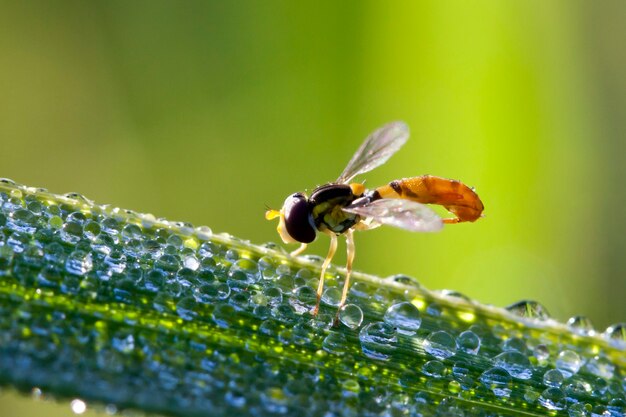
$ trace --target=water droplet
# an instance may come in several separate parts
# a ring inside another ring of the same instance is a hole
[[[580,403],[571,404],[568,408],[568,411],[569,417],[585,417],[589,416],[589,413],[584,403],[580,402]]]
[[[138,225],[134,224],[126,224],[122,229],[121,235],[123,239],[127,241],[135,239],[140,240],[143,238],[141,229]],[[100,228],[98,225],[97,233],[96,235],[100,233]]]
[[[194,320],[197,315],[195,310],[196,306],[196,301],[191,297],[185,297],[180,300],[176,305],[176,311],[180,317],[184,319],[189,321]]]
[[[456,342],[452,336],[446,331],[437,331],[430,334],[423,342],[423,346],[426,352],[438,359],[442,360],[453,356],[456,352]]]
[[[395,351],[396,347],[397,339],[396,333],[393,327],[383,322],[374,322],[363,327],[359,333],[359,338],[362,351],[365,355],[372,359],[385,360],[389,359],[391,354]]]
[[[63,241],[70,244],[76,244],[82,237],[83,233],[83,229],[81,224],[77,222],[67,222],[63,224],[60,236]]]
[[[480,377],[480,381],[497,396],[507,398],[510,396],[511,390],[510,385],[512,380],[510,375],[505,369],[498,367],[494,367],[484,372]]]
[[[183,246],[183,241],[181,237],[175,234],[172,234],[166,238],[166,243],[171,246],[172,246],[177,249],[181,249]]]
[[[204,241],[210,240],[213,234],[213,233],[210,227],[206,226],[199,226],[194,229],[197,238]]]
[[[360,307],[354,304],[348,304],[343,306],[339,312],[339,321],[347,327],[354,330],[358,328],[361,324],[363,320],[363,313]]]
[[[294,292],[295,297],[294,297],[289,300],[291,305],[293,306],[297,313],[302,314],[311,311],[314,307],[317,299],[317,295],[315,290],[310,287],[305,285],[297,288]]]
[[[20,208],[14,211],[9,213],[7,225],[10,229],[20,232],[29,234],[33,234],[36,230],[37,223],[38,217],[33,214],[30,210]]]
[[[113,218],[106,218],[101,222],[101,226],[102,230],[103,231],[108,234],[113,236],[117,236],[119,233],[119,226],[120,228],[118,221]]]
[[[564,379],[563,374],[557,369],[551,369],[544,373],[543,380],[544,384],[549,387],[556,387],[556,388],[560,387]]]
[[[339,289],[334,287],[330,287],[325,289],[321,298],[323,303],[328,305],[337,307],[340,303],[342,293]]]
[[[330,332],[323,341],[322,348],[327,352],[337,355],[344,355],[348,346],[346,337],[342,333],[336,332]]]
[[[418,289],[424,288],[422,286],[416,278],[406,275],[401,274],[397,274],[388,277],[385,279],[396,283],[412,287]]]
[[[351,287],[349,291],[350,296],[353,296],[359,298],[369,298],[372,291],[372,289],[366,283],[358,281],[354,283]]]
[[[165,272],[176,272],[180,267],[180,261],[176,255],[165,254],[160,257],[154,264],[155,268],[159,269]]]
[[[416,306],[408,302],[402,302],[390,306],[385,313],[384,317],[384,321],[388,324],[396,328],[399,333],[409,335],[414,335],[417,330],[419,329],[422,322],[419,311]]]
[[[550,355],[548,347],[544,344],[539,344],[534,348],[533,353],[534,355],[540,363],[547,361]]]
[[[457,291],[453,290],[445,289],[441,289],[443,290],[439,290],[436,292],[445,297],[461,299],[466,301],[471,302],[471,299],[467,296]]]
[[[75,399],[71,401],[70,406],[73,413],[78,415],[82,414],[87,410],[87,406],[85,402],[79,399]]]
[[[109,271],[113,273],[121,274],[125,270],[126,266],[126,257],[121,250],[115,249],[109,254],[104,258],[104,263],[109,266]]]
[[[437,360],[432,360],[425,363],[422,368],[423,373],[434,378],[440,378],[444,376],[445,370],[445,365],[441,361]]]
[[[528,349],[524,340],[516,337],[509,337],[504,343],[502,349],[505,351],[516,351],[526,355]]]
[[[165,282],[165,276],[163,272],[159,270],[151,270],[145,275],[144,280],[144,288],[149,291],[156,292],[160,291],[163,286]]]
[[[93,267],[93,263],[92,259],[91,254],[80,250],[76,250],[67,257],[65,265],[66,270],[70,273],[76,275],[84,275],[91,271]]]
[[[228,328],[231,322],[235,316],[235,309],[232,305],[228,304],[218,304],[215,308],[212,314],[214,320],[218,326],[224,328]]]
[[[507,351],[497,355],[494,359],[494,363],[496,367],[500,367],[506,370],[512,377],[523,380],[531,379],[532,374],[532,367],[528,358],[523,354],[517,351]]]
[[[85,237],[90,240],[93,241],[98,237],[101,231],[100,225],[96,222],[91,220],[86,222],[83,228],[83,232]]]
[[[271,286],[270,287],[266,287],[264,291],[264,294],[267,298],[267,304],[270,306],[276,306],[280,304],[282,302],[283,298],[283,294],[280,288]]]
[[[245,280],[249,282],[255,282],[259,278],[258,271],[259,271],[257,263],[253,260],[244,258],[235,261],[232,265],[229,270],[229,277],[239,271],[244,274]]]
[[[611,325],[607,328],[603,335],[611,341],[617,345],[624,346],[626,343],[626,323],[619,323]]]
[[[192,271],[196,271],[199,267],[200,266],[200,262],[198,260],[195,256],[189,255],[190,256],[186,256],[183,260],[183,266],[188,269]]]
[[[567,324],[571,329],[580,334],[589,334],[593,332],[594,328],[591,320],[584,316],[573,316],[567,322]]]
[[[542,392],[542,393],[537,402],[549,410],[563,410],[566,406],[566,401],[564,393],[558,388],[551,387]]]
[[[583,362],[579,355],[575,352],[571,350],[565,350],[560,352],[556,360],[555,365],[557,369],[561,371],[566,378],[570,377],[578,372],[583,363]]]
[[[63,224],[63,219],[59,216],[53,216],[49,218],[48,223],[50,227],[54,229],[58,229],[62,228]]]
[[[609,360],[605,357],[599,355],[589,359],[584,369],[601,378],[608,379],[612,378],[614,374],[615,369],[615,365]]]
[[[427,314],[433,317],[440,317],[442,313],[442,307],[438,303],[432,302],[426,308],[426,314]]]
[[[525,300],[509,305],[505,309],[512,313],[521,317],[535,319],[543,320],[547,320],[550,316],[546,309],[542,305],[535,301]]]
[[[471,354],[477,354],[480,348],[481,343],[481,339],[475,333],[469,330],[463,332],[458,336],[456,340],[457,348],[461,351]]]

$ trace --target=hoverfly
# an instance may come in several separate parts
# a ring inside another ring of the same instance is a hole
[[[346,235],[347,253],[346,276],[338,313],[346,302],[355,251],[353,230],[367,230],[384,224],[415,232],[432,232],[440,230],[444,225],[465,222],[474,222],[482,216],[483,204],[474,190],[459,181],[428,175],[395,180],[384,185],[368,191],[362,183],[349,183],[355,176],[368,172],[385,163],[409,138],[409,128],[404,122],[392,122],[380,128],[367,137],[336,181],[317,187],[308,198],[304,193],[296,193],[287,197],[281,210],[268,210],[265,215],[266,219],[280,218],[277,231],[285,243],[301,243],[300,247],[291,253],[292,257],[301,254],[316,237],[317,232],[322,232],[330,236],[330,248],[322,265],[317,294],[317,302],[312,314],[318,313],[326,271],[335,253],[337,246],[337,235]],[[443,219],[424,204],[440,204],[456,217]]]

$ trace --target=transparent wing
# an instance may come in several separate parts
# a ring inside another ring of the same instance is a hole
[[[368,136],[360,147],[356,152],[342,173],[337,180],[338,183],[347,183],[357,175],[370,171],[386,162],[407,140],[409,136],[409,128],[404,122],[396,121],[385,125],[378,129]]]
[[[342,209],[347,212],[357,214],[367,219],[371,219],[375,222],[396,227],[407,230],[417,232],[432,232],[439,231],[443,226],[443,221],[435,212],[425,205],[408,200],[394,199],[380,199],[365,205],[359,206],[348,206]]]

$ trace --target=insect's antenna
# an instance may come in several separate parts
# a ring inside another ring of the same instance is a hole
[[[273,210],[267,203],[264,203],[264,208],[265,206],[266,211]]]

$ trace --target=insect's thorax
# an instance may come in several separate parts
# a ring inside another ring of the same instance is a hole
[[[361,197],[354,194],[350,186],[345,184],[326,184],[315,189],[309,198],[309,202],[314,223],[319,232],[329,230],[337,234],[343,233],[356,224],[360,219],[358,215],[345,212],[341,209],[352,203],[356,198]]]

